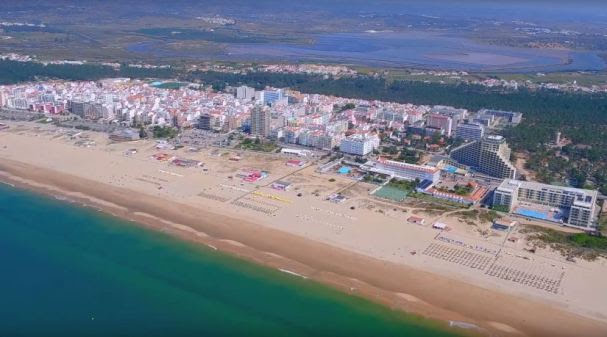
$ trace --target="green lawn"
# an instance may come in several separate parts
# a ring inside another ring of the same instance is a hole
[[[274,152],[279,148],[275,143],[271,142],[262,141],[258,139],[253,140],[251,139],[244,139],[239,146],[240,146],[241,149],[254,151],[267,152]]]
[[[384,186],[377,191],[375,192],[374,196],[384,199],[386,199],[399,202],[404,200],[407,197],[408,193],[407,191],[394,187],[393,187],[388,184],[388,185]]]

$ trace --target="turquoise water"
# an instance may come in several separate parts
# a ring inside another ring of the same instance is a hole
[[[456,336],[433,326],[427,321],[401,314],[359,298],[343,294],[315,283],[251,264],[193,244],[185,243],[164,234],[146,230],[129,223],[92,210],[0,184],[0,329],[0,336],[407,336]]]

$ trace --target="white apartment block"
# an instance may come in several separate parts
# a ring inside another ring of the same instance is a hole
[[[236,93],[236,98],[241,100],[250,101],[254,99],[255,97],[255,89],[250,87],[244,86],[242,86],[237,88]]]
[[[596,202],[598,195],[597,190],[590,190],[544,184],[541,183],[506,179],[500,185],[494,192],[493,201],[493,205],[499,205],[504,206],[511,212],[522,203],[541,205],[561,209],[565,214],[565,219],[564,224],[579,228],[588,229],[595,227]]]
[[[367,155],[375,149],[379,147],[380,140],[378,136],[374,135],[369,136],[369,135],[356,134],[346,138],[341,141],[340,147],[340,151],[345,153],[350,154],[361,156]]]

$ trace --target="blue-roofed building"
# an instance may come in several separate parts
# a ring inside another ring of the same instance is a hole
[[[434,182],[430,180],[424,180],[420,182],[416,188],[417,191],[420,192],[426,191],[429,188],[433,186]]]
[[[264,90],[263,93],[263,103],[267,105],[271,105],[276,102],[280,100],[284,97],[283,90],[281,89],[277,89],[275,90]]]
[[[458,124],[455,133],[456,138],[460,138],[466,141],[477,141],[482,139],[484,135],[484,126],[480,124],[470,123],[466,123],[462,124]]]

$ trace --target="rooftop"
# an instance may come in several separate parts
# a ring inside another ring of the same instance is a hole
[[[499,135],[488,135],[486,138],[490,140],[500,141],[503,140],[503,137]]]
[[[439,169],[435,167],[412,164],[401,162],[394,161],[381,158],[380,157],[377,161],[377,162],[387,166],[397,167],[402,169],[406,169],[425,172],[428,173],[435,173],[440,170]]]
[[[514,191],[514,189],[519,188],[525,188],[534,190],[545,191],[555,191],[566,194],[582,195],[591,197],[595,201],[599,193],[595,190],[583,189],[571,187],[563,186],[551,185],[537,182],[527,181],[523,181],[510,179],[506,179],[498,186],[498,190]]]

